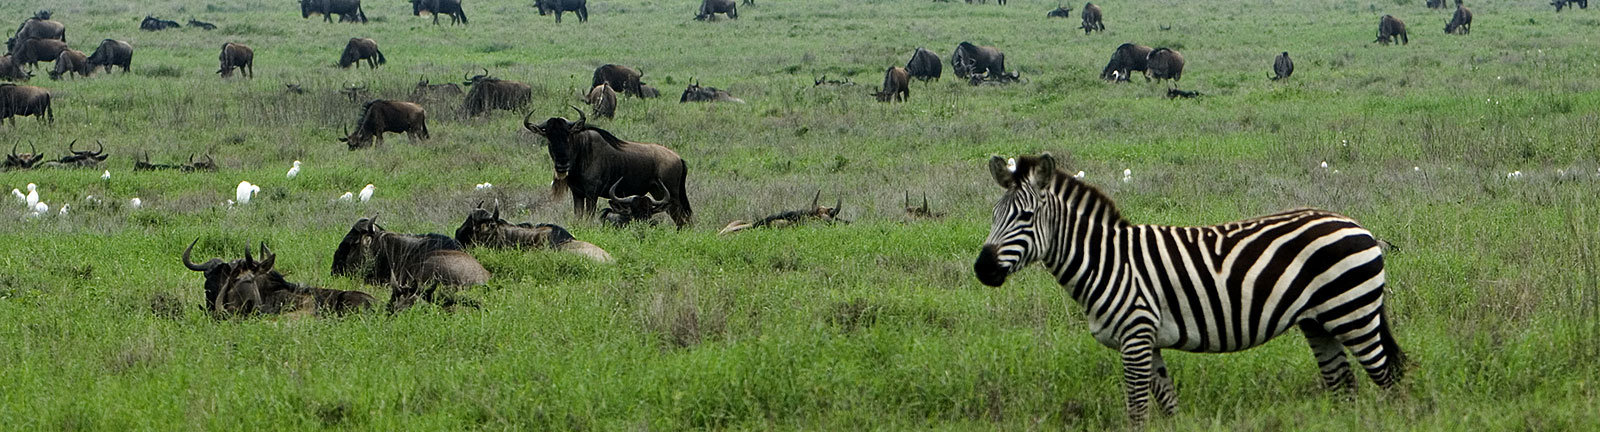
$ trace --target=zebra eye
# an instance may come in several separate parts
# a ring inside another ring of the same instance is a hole
[[[1036,213],[1030,210],[1024,210],[1019,213],[1018,219],[1020,220],[1031,221]]]

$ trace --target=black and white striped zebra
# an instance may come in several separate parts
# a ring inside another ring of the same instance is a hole
[[[1029,263],[1042,262],[1084,310],[1092,333],[1101,344],[1120,351],[1123,364],[1128,413],[1136,425],[1146,421],[1148,402],[1152,395],[1169,415],[1177,411],[1177,395],[1159,350],[1167,348],[1193,352],[1234,352],[1257,346],[1297,325],[1306,334],[1327,388],[1354,390],[1355,380],[1344,353],[1347,348],[1379,387],[1392,387],[1401,376],[1404,358],[1385,317],[1383,298],[1385,279],[1383,254],[1373,235],[1345,216],[1314,209],[1295,210],[1249,220],[1204,227],[1174,227],[1132,224],[1124,220],[1110,199],[1091,186],[1057,169],[1056,160],[1048,153],[1008,161],[996,156],[989,161],[992,176],[1006,191],[994,209],[992,228],[973,267],[980,282],[996,287]]]

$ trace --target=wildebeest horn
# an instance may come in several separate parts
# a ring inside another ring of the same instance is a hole
[[[927,196],[925,191],[923,194],[923,202],[922,209],[924,212],[928,212],[930,208],[929,207]]]
[[[255,262],[248,247],[245,247],[245,262],[248,267],[255,267]]]
[[[463,81],[466,82],[470,83],[471,81],[471,79],[469,75],[465,74],[463,76]]]
[[[532,124],[530,120],[533,114],[532,110],[525,115],[524,122],[524,127],[531,132],[533,132],[542,136],[546,133],[538,126]]]
[[[192,249],[198,241],[197,237],[182,254],[182,260],[186,267],[194,271],[209,271],[217,265],[218,261],[208,261],[207,263],[198,265],[193,263],[190,258]]]
[[[607,198],[618,203],[626,205],[631,204],[637,197],[631,196],[624,198],[619,198],[616,194],[616,188],[622,181],[624,177],[619,177],[609,189]]]
[[[497,221],[501,220],[499,217],[500,209],[500,204],[498,200],[496,200],[495,207],[492,214],[492,218]]]
[[[275,254],[273,254],[263,240],[260,244],[260,253],[262,257],[260,264],[259,270],[265,271],[271,269],[275,261]]]
[[[586,115],[582,110],[576,107],[569,104],[569,107],[576,111],[579,114],[580,118],[573,128],[581,130],[586,124],[587,120]]]
[[[17,149],[18,143],[15,143],[14,141],[14,145],[12,150],[10,154],[13,156],[16,156],[17,154]]]
[[[483,77],[486,78],[487,78],[491,75],[488,69],[484,68],[483,69]]]
[[[662,186],[664,193],[663,199],[658,201],[653,198],[649,198],[651,202],[652,206],[661,206],[667,204],[671,199],[671,192],[669,188],[657,178],[657,184]]]
[[[909,191],[905,191],[904,200],[904,205],[907,209],[911,208],[909,200]]]
[[[104,150],[103,149],[103,142],[97,139],[97,144],[98,148],[97,151],[93,153],[95,156],[99,156],[103,154]]]
[[[833,206],[834,214],[838,215],[842,206],[842,197],[836,197],[836,202],[834,208]]]
[[[476,206],[476,208],[481,209],[483,208],[483,205],[484,201],[479,201]]]
[[[820,198],[820,189],[819,189],[814,197],[811,207],[814,209],[814,208],[818,207],[819,202]]]
[[[69,152],[73,153],[77,153],[74,148],[76,140],[74,140],[69,143]]]

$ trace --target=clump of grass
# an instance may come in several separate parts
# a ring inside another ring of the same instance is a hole
[[[183,70],[175,66],[169,65],[157,65],[152,67],[145,67],[137,68],[135,73],[142,76],[157,78],[175,78],[183,76]]]
[[[658,292],[653,295],[644,318],[646,328],[660,337],[661,341],[671,348],[687,348],[722,337],[726,330],[727,312],[722,309],[704,310],[697,303],[697,297],[691,290],[677,292]]]
[[[850,301],[835,303],[830,309],[827,319],[829,323],[838,327],[846,333],[868,328],[876,324],[883,307],[872,303],[862,298],[856,298]]]

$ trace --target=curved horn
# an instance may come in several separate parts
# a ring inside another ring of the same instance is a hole
[[[190,256],[193,248],[198,241],[198,237],[185,250],[182,255],[182,260],[186,267],[194,271],[208,271],[215,267],[216,262],[209,262],[199,265],[192,263]]]
[[[30,150],[36,157],[40,155],[39,154],[36,149],[33,142],[31,140],[30,142]]]
[[[251,255],[251,252],[247,246],[245,249],[245,262],[247,267],[255,267],[255,261]]]
[[[929,212],[930,210],[926,193],[925,191],[923,194],[923,201],[922,210],[925,212]]]
[[[103,142],[97,139],[97,145],[98,149],[94,154],[95,156],[99,156],[103,154],[104,151],[103,146]]]
[[[484,68],[483,69],[483,76],[486,78],[490,76],[491,75],[488,69]]]
[[[77,153],[74,148],[76,140],[72,140],[69,144],[69,152],[73,153]]]
[[[569,104],[569,107],[578,113],[580,117],[579,121],[575,124],[574,129],[581,129],[585,126],[587,121],[586,114],[580,109],[574,106]]]
[[[814,197],[813,201],[810,206],[814,209],[818,207],[819,206],[820,194],[820,189],[819,189]]]
[[[497,221],[501,220],[500,219],[500,204],[498,200],[496,200],[495,206],[492,214],[492,218]]]
[[[911,208],[909,200],[909,191],[905,191],[904,200],[904,205],[907,209]]]
[[[663,199],[658,201],[653,198],[649,198],[653,207],[656,206],[662,206],[670,202],[672,198],[670,188],[666,187],[661,181],[660,179],[657,179],[657,184],[661,186],[664,193]]]
[[[275,263],[275,256],[266,245],[263,240],[260,244],[260,253],[262,258],[259,264],[258,270],[265,271],[270,271]]]
[[[18,143],[13,142],[15,143],[11,152],[11,155],[15,156],[17,153],[17,149]]]
[[[619,198],[616,194],[616,188],[622,182],[623,178],[619,177],[609,189],[607,197],[609,200],[626,205],[632,204],[636,197],[634,196],[630,196],[626,198]]]
[[[526,114],[523,122],[525,129],[540,135],[544,135],[546,133],[538,126],[532,124],[530,120],[533,113],[532,110]]]
[[[833,213],[836,217],[838,215],[842,206],[842,196],[840,197],[836,197],[836,202],[833,208]]]
[[[463,81],[469,83],[472,81],[469,75],[468,75],[464,73],[463,77]]]

